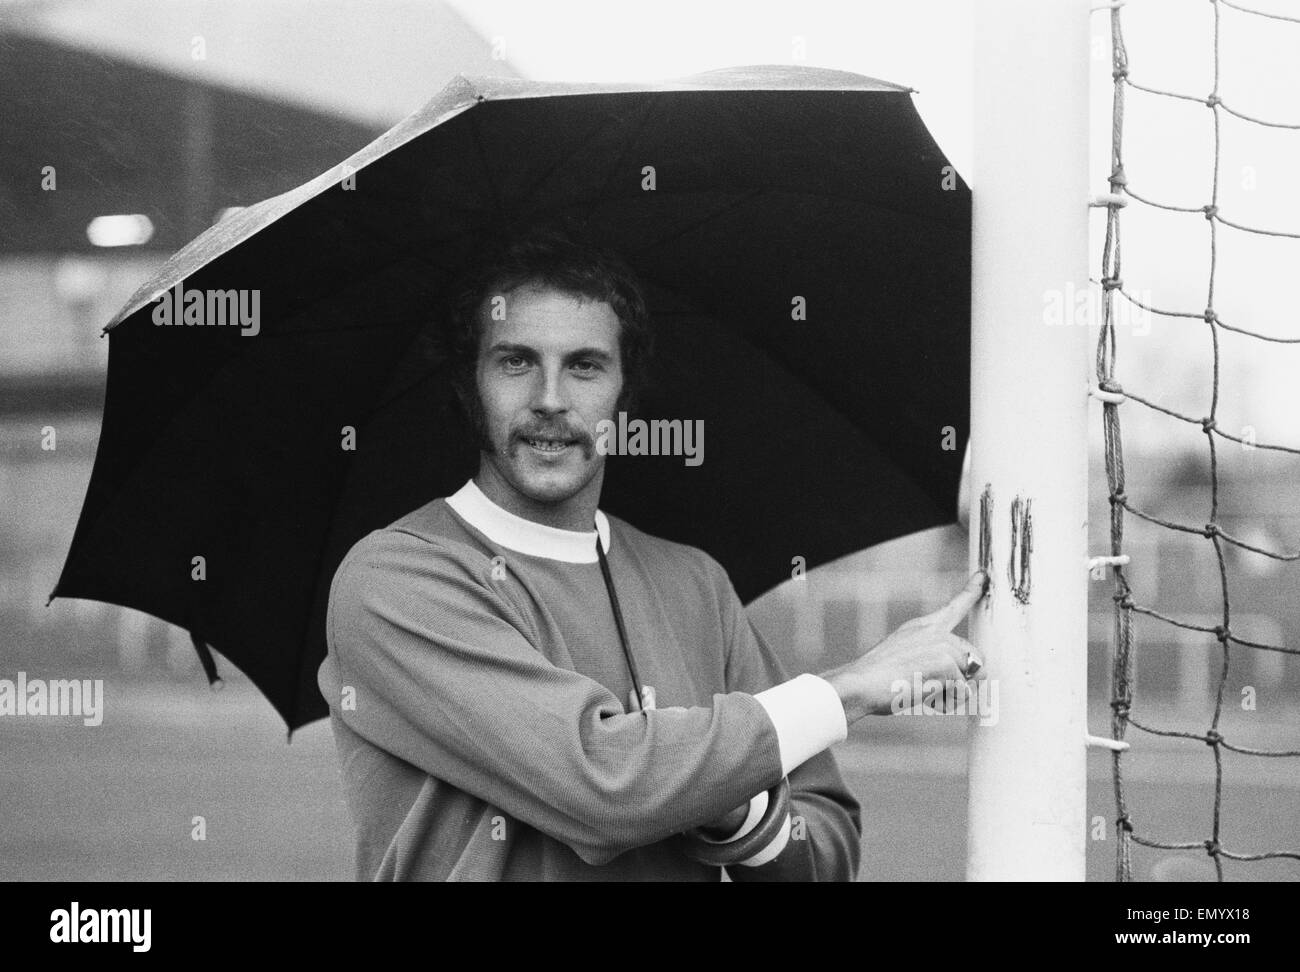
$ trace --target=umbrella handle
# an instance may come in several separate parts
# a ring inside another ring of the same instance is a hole
[[[780,833],[784,827],[791,804],[791,797],[788,777],[783,777],[781,781],[768,792],[769,799],[766,811],[754,829],[739,839],[722,842],[708,840],[693,830],[682,835],[684,853],[693,860],[713,866],[728,866],[738,864],[752,857],[768,846]]]

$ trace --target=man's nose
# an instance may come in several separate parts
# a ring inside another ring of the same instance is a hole
[[[552,415],[568,411],[568,404],[563,381],[562,370],[558,369],[541,369],[539,379],[535,387],[531,406],[533,411],[539,414]]]

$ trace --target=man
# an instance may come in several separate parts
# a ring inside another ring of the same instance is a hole
[[[635,278],[618,259],[557,232],[517,240],[467,287],[451,316],[459,395],[482,448],[479,473],[453,496],[436,499],[353,546],[335,575],[328,608],[329,653],[318,674],[341,757],[348,801],[358,829],[357,877],[381,880],[719,880],[727,843],[748,850],[726,866],[732,880],[854,880],[859,865],[860,805],[845,788],[828,747],[845,738],[848,724],[869,713],[889,714],[894,679],[950,678],[963,685],[970,646],[948,632],[982,595],[982,574],[943,611],[909,623],[856,662],[820,675],[791,673],[752,627],[722,568],[701,550],[651,537],[598,509],[605,457],[594,448],[598,424],[625,408],[644,374],[649,318]],[[789,807],[776,802],[787,779]]]

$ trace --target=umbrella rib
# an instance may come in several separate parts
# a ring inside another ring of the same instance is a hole
[[[407,384],[397,389],[387,396],[359,413],[363,422],[367,422],[379,413],[390,406],[395,402],[408,395],[431,380],[438,377],[445,377],[444,371],[436,366],[429,369]]]
[[[607,190],[614,180],[636,139],[645,129],[659,103],[652,94],[645,102],[635,123],[635,128],[625,141],[624,148],[615,158],[607,170],[600,190],[591,197],[593,201],[588,204],[585,215],[589,217],[593,206],[604,201]],[[508,223],[499,188],[492,177],[479,123],[476,117],[471,116],[471,130],[486,182],[489,188],[498,220],[503,224]],[[565,157],[554,164],[534,182],[525,198],[532,195],[559,169],[566,164],[587,144],[611,123],[613,119],[595,128],[588,138]]]
[[[489,189],[496,217],[499,223],[506,223],[506,217],[499,188],[493,179],[486,152],[478,119],[479,112],[470,112],[470,127],[482,169],[484,179]]]
[[[599,191],[593,195],[586,207],[585,216],[589,218],[595,206],[606,200],[607,192],[624,163],[632,147],[646,128],[656,109],[667,103],[667,99],[661,99],[651,94],[644,103],[630,135],[624,141],[623,151],[619,152],[609,167]]]
[[[701,226],[722,216],[766,194],[768,190],[761,188],[757,188],[738,196],[716,209],[712,212],[679,228],[674,232],[651,243],[646,245],[636,252],[640,253],[658,249],[671,242],[679,239]]]
[[[614,116],[606,116],[603,120],[596,122],[582,139],[578,140],[575,146],[569,153],[552,164],[532,183],[524,194],[524,198],[533,198],[556,172],[569,164],[579,153],[585,149],[612,125],[621,120]]]

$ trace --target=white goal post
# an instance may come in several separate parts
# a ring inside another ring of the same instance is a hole
[[[980,566],[981,496],[990,488],[992,592],[971,614],[970,632],[990,678],[998,680],[997,724],[970,723],[967,878],[971,880],[1083,880],[1085,873],[1086,809],[1088,391],[1090,375],[1090,328],[1073,323],[1072,301],[1061,323],[1048,323],[1048,302],[1088,292],[1089,0],[977,0],[974,25],[970,552],[972,570]],[[1014,565],[1027,590],[1012,590],[1013,503],[1032,526],[1032,551]]]

